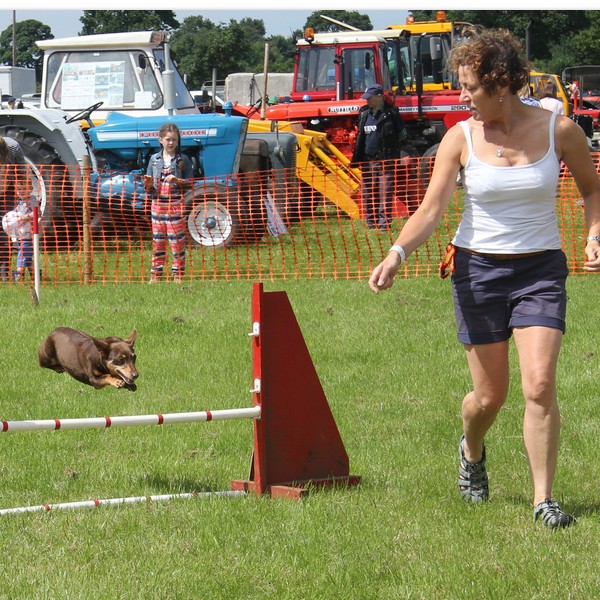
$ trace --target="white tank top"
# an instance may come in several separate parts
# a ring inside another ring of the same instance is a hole
[[[556,114],[552,113],[549,122],[549,149],[543,158],[532,164],[506,167],[489,165],[479,160],[474,152],[470,127],[466,121],[460,122],[468,144],[469,156],[461,174],[465,192],[463,214],[453,242],[457,246],[484,253],[518,254],[544,250],[561,248],[561,239],[555,209],[558,179],[560,172],[560,163],[555,152],[554,129]]]

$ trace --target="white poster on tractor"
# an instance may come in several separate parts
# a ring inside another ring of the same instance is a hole
[[[125,79],[125,61],[99,61],[97,62],[88,62],[66,63],[63,66],[61,107],[65,110],[74,109],[80,109],[102,101],[105,108],[123,106]]]

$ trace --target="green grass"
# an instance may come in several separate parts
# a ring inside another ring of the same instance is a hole
[[[351,473],[363,476],[358,488],[318,491],[299,502],[251,496],[25,514],[0,517],[0,599],[123,599],[394,599],[429,600],[535,598],[594,599],[600,587],[595,561],[600,549],[598,483],[600,479],[598,372],[597,278],[579,275],[569,279],[569,317],[559,370],[563,433],[554,495],[580,518],[575,528],[554,533],[532,523],[531,486],[521,436],[523,406],[515,360],[509,399],[487,439],[491,497],[486,506],[465,506],[456,493],[457,445],[461,429],[460,404],[470,385],[466,362],[455,335],[449,282],[433,278],[400,279],[392,290],[374,297],[365,282],[289,281],[265,283],[265,291],[286,290],[350,457]],[[182,284],[42,288],[41,304],[34,308],[24,287],[7,285],[1,290],[3,351],[0,418],[7,420],[80,417],[245,407],[251,405],[250,280]],[[0,508],[114,497],[229,489],[232,479],[248,479],[253,444],[252,425],[247,420],[158,427],[2,434]],[[37,366],[37,347],[55,326],[77,327],[95,335],[125,335],[138,328],[139,391],[97,390]]]

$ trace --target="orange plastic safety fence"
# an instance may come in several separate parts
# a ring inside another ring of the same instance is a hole
[[[186,260],[184,280],[244,279],[250,280],[311,279],[366,279],[375,265],[384,257],[402,225],[423,197],[432,168],[432,158],[409,158],[394,162],[396,181],[391,229],[367,228],[360,184],[360,171],[315,165],[242,174],[217,181],[196,181],[194,188],[185,194],[185,212],[187,232]],[[149,202],[136,176],[125,177],[116,173],[100,173],[99,182],[94,174],[75,167],[41,165],[31,169],[32,194],[40,201],[39,260],[42,285],[140,282],[149,281],[152,255],[152,235]],[[560,179],[556,209],[561,227],[563,246],[572,273],[581,273],[585,232],[584,214],[580,195],[569,172],[563,168]],[[400,277],[437,276],[440,261],[460,219],[463,191],[459,184],[441,222],[429,240],[412,255],[402,268]],[[11,246],[11,263],[3,274],[10,285],[15,268],[18,238],[14,236]],[[172,258],[167,246],[167,281]],[[593,159],[599,170],[600,156],[594,153]]]

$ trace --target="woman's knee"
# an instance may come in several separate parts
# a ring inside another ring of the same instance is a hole
[[[532,376],[524,380],[522,385],[523,393],[526,402],[545,406],[556,401],[556,393],[555,378],[549,375],[543,374],[541,375]]]
[[[463,405],[482,414],[497,414],[504,404],[506,399],[506,393],[502,392],[490,393],[481,393],[471,392],[465,397]]]

